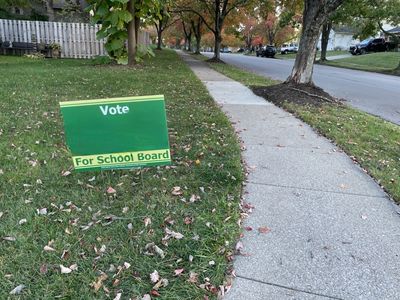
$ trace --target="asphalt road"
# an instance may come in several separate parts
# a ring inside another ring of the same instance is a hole
[[[313,79],[316,85],[322,88],[335,97],[346,99],[350,105],[372,114],[379,116],[396,124],[400,125],[400,77],[380,74],[326,66],[315,65]],[[240,55],[238,54],[221,54],[221,58],[227,63],[252,71],[258,74],[279,80],[285,80],[291,72],[294,60],[283,60]],[[209,57],[212,53],[204,53]]]

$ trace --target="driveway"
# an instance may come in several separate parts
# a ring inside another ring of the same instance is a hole
[[[400,77],[340,68],[319,65],[315,65],[313,78],[316,85],[321,87],[335,97],[346,99],[350,105],[372,114],[379,116],[387,120],[400,125]],[[225,62],[256,73],[264,76],[279,80],[285,80],[289,75],[293,66],[294,60],[283,60],[257,57],[234,54],[221,54],[221,57]],[[204,55],[211,56],[211,52]]]

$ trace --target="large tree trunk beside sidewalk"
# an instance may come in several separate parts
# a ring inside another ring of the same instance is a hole
[[[304,6],[303,19],[302,33],[299,46],[299,50],[296,57],[295,63],[290,76],[286,81],[287,83],[302,84],[313,84],[312,79],[315,55],[316,55],[318,39],[320,35],[322,26],[328,19],[331,13],[335,11],[336,9],[344,0],[327,0],[323,1],[319,0],[305,0]]]
[[[322,62],[327,61],[326,55],[327,51],[327,47],[329,42],[329,38],[332,27],[332,21],[329,20],[324,24],[322,28],[321,45],[321,52],[320,61]]]

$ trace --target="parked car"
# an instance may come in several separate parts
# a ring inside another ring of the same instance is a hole
[[[351,46],[349,50],[352,55],[364,54],[370,52],[381,52],[391,50],[395,48],[395,44],[390,42],[386,42],[384,38],[370,38],[364,40],[358,44],[354,46]]]
[[[228,47],[224,47],[226,48],[223,48],[219,51],[222,53],[232,53],[232,50]]]
[[[280,49],[281,54],[296,53],[298,52],[298,45],[294,44],[283,44]]]
[[[274,46],[268,45],[266,46],[264,46],[257,49],[256,54],[257,57],[261,56],[262,57],[266,57],[273,58],[275,56],[276,52],[276,48]]]

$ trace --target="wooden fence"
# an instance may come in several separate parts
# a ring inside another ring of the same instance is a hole
[[[85,23],[73,23],[53,22],[35,21],[13,20],[0,19],[0,41],[50,44],[55,43],[61,45],[61,58],[90,58],[97,56],[106,55],[106,51],[104,47],[104,40],[96,40],[96,32],[100,29],[100,25],[93,25]],[[145,32],[140,32],[139,41],[141,44],[150,45],[150,40],[149,33]]]

